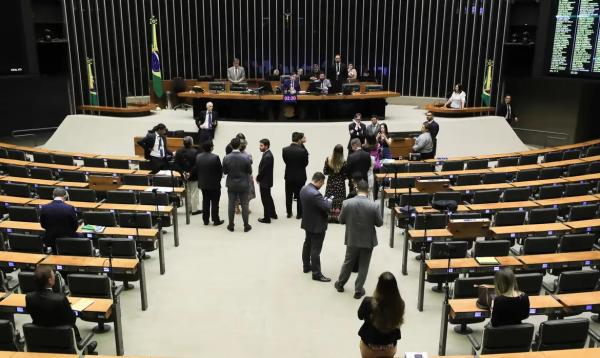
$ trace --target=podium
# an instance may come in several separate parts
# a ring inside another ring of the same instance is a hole
[[[450,219],[446,229],[451,232],[454,239],[475,239],[478,237],[484,237],[488,236],[489,229],[490,225],[490,220],[486,218],[480,218],[476,219]]]
[[[450,183],[449,179],[417,179],[415,184],[415,188],[421,193],[427,193],[431,194],[448,190]]]

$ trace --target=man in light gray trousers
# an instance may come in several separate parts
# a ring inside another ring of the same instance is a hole
[[[344,201],[339,218],[339,222],[346,225],[345,235],[346,253],[339,277],[334,286],[338,292],[343,292],[345,283],[348,281],[353,268],[358,260],[358,275],[355,282],[355,291],[354,298],[358,299],[365,295],[365,291],[363,287],[366,280],[370,261],[373,248],[378,244],[375,226],[380,228],[383,224],[382,216],[377,203],[368,198],[369,189],[367,181],[361,180],[357,185],[357,195],[353,198]]]

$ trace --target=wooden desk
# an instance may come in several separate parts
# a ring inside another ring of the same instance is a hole
[[[440,165],[448,161],[467,161],[472,160],[478,158],[474,156],[457,156],[459,157],[454,157],[444,158],[440,157],[433,159],[428,159],[424,160],[424,162],[435,163],[436,165]]]
[[[42,261],[47,255],[43,254],[25,253],[20,252],[4,251],[0,251],[0,265],[3,267],[15,268],[14,267],[27,269],[34,270],[38,263]]]
[[[573,221],[565,222],[564,224],[569,227],[575,230],[581,231],[582,230],[589,232],[593,231],[599,227],[600,227],[600,219],[590,219],[588,220]]]
[[[471,211],[481,211],[487,213],[503,210],[516,209],[521,210],[533,208],[539,205],[534,201],[520,201],[516,202],[500,202],[496,203],[476,204],[465,204]]]
[[[511,182],[512,187],[520,188],[521,187],[534,187],[546,185],[564,184],[568,182],[563,178],[556,178],[554,179],[535,180],[529,181]]]
[[[600,291],[594,291],[590,292],[586,292],[569,294],[562,294],[556,295],[557,299],[567,307],[577,309],[584,309],[584,311],[590,311],[596,307],[600,306]]]
[[[517,157],[521,155],[517,152],[509,152],[507,153],[503,153],[487,154],[479,155],[475,156],[475,159],[487,159],[492,160],[500,158],[515,157]]]
[[[430,111],[434,114],[442,117],[447,116],[459,116],[469,114],[489,114],[495,111],[495,107],[466,107],[462,109],[456,109],[444,107],[437,104],[427,104],[425,107],[426,111]]]
[[[485,168],[487,169],[473,169],[465,170],[447,171],[443,171],[437,172],[435,173],[439,176],[446,177],[452,177],[456,175],[478,174],[482,174],[481,175],[492,172],[490,168]]]
[[[22,205],[24,205],[32,201],[34,199],[30,198],[16,197],[12,196],[0,195],[0,203]]]
[[[176,188],[168,187],[149,186],[129,185],[122,185],[117,188],[117,190],[125,190],[141,192],[152,192],[153,189],[157,189],[158,193],[169,193],[174,192],[179,198],[183,197],[185,204],[186,224],[190,224],[190,203],[189,192],[183,187],[174,187]],[[175,242],[175,246],[179,246],[178,237],[176,237],[177,241]]]
[[[20,183],[32,185],[36,185],[53,186],[56,181],[57,180],[49,180],[37,179],[26,177],[18,177],[6,176],[0,178],[0,181],[12,183]]]
[[[570,183],[573,182],[594,181],[596,181],[600,180],[600,173],[595,173],[597,174],[589,174],[577,176],[567,177],[563,178],[568,182]]]
[[[86,182],[76,182],[62,181],[58,181],[53,185],[59,187],[64,187],[65,189],[74,188],[88,188],[90,183]]]
[[[508,236],[513,237],[521,236],[534,233],[546,233],[549,235],[553,235],[558,232],[569,231],[570,227],[566,226],[565,224],[559,223],[549,223],[547,224],[530,224],[526,225],[506,226],[494,226],[489,229],[495,238],[496,237]]]
[[[84,111],[96,112],[99,114],[110,116],[147,116],[152,114],[152,110],[156,109],[157,105],[154,103],[150,103],[140,106],[116,107],[105,106],[87,105],[82,105],[78,107]]]
[[[451,186],[450,189],[454,191],[463,191],[468,193],[472,191],[486,190],[503,189],[507,189],[512,187],[512,185],[508,183],[498,183],[494,184],[483,184],[475,185],[455,186]]]
[[[432,177],[436,177],[438,176],[438,172],[404,172],[400,173],[379,173],[375,175],[377,181],[381,181],[385,179],[404,178],[409,178]]]
[[[57,170],[76,170],[79,166],[73,166],[56,164],[46,163],[34,162],[17,160],[4,158],[0,158],[0,164],[31,167],[42,168],[47,168]]]
[[[538,352],[543,354],[544,358],[571,358],[575,357],[580,358],[595,358],[600,357],[600,348],[586,348],[582,349],[577,349],[561,350]],[[482,355],[481,358],[494,358],[491,356],[486,356]],[[518,356],[513,358],[519,358]],[[522,357],[525,358],[530,358],[528,357]]]
[[[563,268],[586,266],[596,265],[596,264],[600,263],[600,251],[588,251],[584,252],[569,252],[548,254],[528,255],[517,256],[516,258],[528,269],[540,269]]]
[[[427,213],[440,213],[440,211],[430,206],[419,206],[417,207],[413,207],[418,214]],[[462,205],[462,204],[457,206],[456,212],[466,212],[470,211],[469,207],[466,205]]]
[[[500,167],[495,167],[490,169],[492,172],[497,173],[514,173],[525,170],[538,169],[542,167],[538,164],[533,164],[529,165],[514,166]]]
[[[536,200],[533,201],[541,206],[550,206],[555,207],[573,204],[582,204],[584,205],[591,202],[596,202],[600,200],[597,196],[591,195],[582,195],[584,196],[563,197],[559,198]]]
[[[96,209],[100,204],[101,203],[91,202],[71,201],[67,201],[64,203],[71,205],[77,209]],[[34,199],[27,204],[29,205],[40,206],[48,204],[48,203],[52,202],[52,200],[42,199]]]
[[[593,156],[580,158],[583,162],[591,162],[600,161],[600,155],[595,155],[597,156]]]
[[[549,162],[539,163],[540,167],[544,168],[557,167],[562,167],[571,165],[576,164],[584,163],[584,161],[580,159],[573,159],[569,160],[565,160],[561,161]]]
[[[476,303],[477,299],[475,298],[470,298],[466,299],[453,299],[449,300],[450,311],[449,316],[455,319],[483,317],[487,318],[490,317],[490,311],[477,307]],[[541,295],[539,296],[529,296],[530,306],[530,314],[534,314],[539,315],[560,311],[564,306],[550,295]]]
[[[97,167],[79,167],[76,171],[84,172],[87,174],[98,174],[115,175],[132,174],[136,171],[135,170],[129,169],[127,169],[105,168]]]
[[[40,223],[26,222],[6,220],[0,222],[0,230],[3,230],[9,232],[16,230],[20,231],[33,232],[45,232],[45,230],[41,227]]]

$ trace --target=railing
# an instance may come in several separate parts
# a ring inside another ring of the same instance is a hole
[[[15,130],[11,132],[11,136],[14,138],[31,138],[32,140],[33,146],[37,147],[39,144],[37,140],[38,140],[38,134],[45,132],[54,131],[59,127],[45,127],[41,128],[35,128],[29,129]]]
[[[534,145],[544,147],[564,145],[569,143],[569,134],[565,133],[522,128],[515,127],[513,128],[520,139],[526,144],[530,145]]]

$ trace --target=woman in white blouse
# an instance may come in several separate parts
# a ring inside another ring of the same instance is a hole
[[[466,93],[464,92],[461,84],[456,84],[453,91],[451,96],[444,105],[446,108],[449,104],[451,109],[462,109],[465,107],[466,97]]]
[[[353,64],[348,64],[348,82],[353,82],[357,80],[357,72],[354,68]]]

